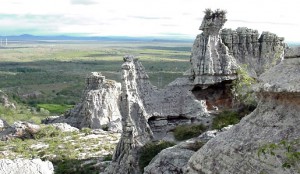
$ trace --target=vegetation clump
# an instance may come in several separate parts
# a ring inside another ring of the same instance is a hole
[[[283,163],[281,167],[286,168],[293,168],[297,170],[300,174],[300,152],[296,150],[299,149],[300,143],[300,139],[295,139],[297,140],[289,141],[283,140],[278,143],[269,143],[262,146],[258,149],[257,154],[260,159],[262,155],[267,159],[271,157],[276,158],[276,160],[283,160]]]
[[[224,111],[214,118],[212,124],[212,129],[217,129],[219,130],[229,125],[237,124],[240,121],[241,117],[239,117],[238,112],[232,111],[227,111],[229,110],[225,111]]]
[[[203,133],[203,132],[207,130],[207,129],[204,125],[200,124],[198,125],[181,125],[176,127],[174,131],[174,135],[175,139],[180,141],[185,140],[198,136]]]
[[[166,141],[159,141],[157,142],[152,142],[148,143],[141,148],[141,153],[139,160],[139,165],[142,172],[145,166],[146,167],[155,156],[162,151],[162,150],[175,145],[175,143]]]

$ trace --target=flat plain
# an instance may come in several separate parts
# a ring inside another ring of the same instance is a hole
[[[0,89],[9,95],[15,101],[34,107],[42,106],[54,113],[61,113],[62,110],[57,111],[51,107],[59,105],[68,108],[78,102],[84,89],[85,77],[91,72],[97,71],[102,73],[108,79],[116,80],[120,82],[120,73],[124,55],[133,55],[139,58],[149,75],[152,84],[160,88],[162,88],[175,79],[188,69],[190,53],[192,42],[171,42],[149,41],[124,41],[120,42],[112,41],[40,41],[36,42],[14,42],[5,47],[0,47]]]

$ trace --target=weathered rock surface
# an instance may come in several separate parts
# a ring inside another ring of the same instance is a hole
[[[183,172],[182,170],[186,165],[189,159],[194,153],[194,151],[186,149],[182,149],[174,148],[170,148],[162,150],[155,158],[154,157],[148,166],[144,168],[144,174],[179,174]]]
[[[9,125],[5,120],[1,119],[0,120],[0,131],[1,131],[9,127]]]
[[[300,109],[300,59],[286,59],[281,63],[260,76],[261,83],[256,88],[256,92],[260,99],[258,106],[252,113],[242,119],[240,123],[234,126],[226,132],[220,134],[215,138],[209,141],[198,151],[190,158],[187,168],[184,173],[204,173],[208,174],[219,173],[268,173],[272,174],[297,173],[296,168],[282,168],[285,159],[284,156],[279,157],[270,155],[266,158],[258,156],[258,149],[266,144],[273,143],[278,143],[283,140],[287,141],[292,141],[300,138],[300,119],[299,115]],[[300,147],[296,147],[296,151],[300,151]]]
[[[299,58],[300,56],[300,47],[290,47],[286,49],[285,52],[284,58]]]
[[[17,159],[13,160],[5,159],[0,159],[0,173],[3,174],[48,174],[53,174],[54,172],[54,168],[51,162],[49,161],[43,161],[40,159],[31,159],[33,160],[25,159]]]
[[[220,130],[215,130],[207,131],[202,134],[198,137],[186,140],[172,147],[163,150],[153,158],[149,164],[149,165],[144,168],[144,173],[147,174],[176,174],[183,173],[183,171],[187,166],[188,161],[193,154],[203,146],[206,142],[215,137],[222,132],[229,130],[232,126],[228,126]]]
[[[6,140],[12,138],[33,138],[33,135],[39,131],[40,131],[41,127],[38,125],[26,122],[25,122],[17,121],[19,122],[15,122],[12,126],[7,127],[7,128],[0,132],[0,139],[2,140]]]
[[[150,128],[147,121],[148,121],[149,116],[145,109],[143,102],[139,96],[138,89],[138,85],[136,80],[137,70],[134,64],[137,60],[132,56],[124,56],[124,62],[122,66],[122,92],[120,98],[121,101],[120,108],[122,116],[122,123],[123,131],[115,152],[113,158],[111,165],[107,168],[106,172],[111,174],[120,173],[137,174],[141,173],[139,169],[138,162],[138,152],[141,147],[151,140],[153,136]]]
[[[236,78],[236,73],[237,65],[235,59],[229,53],[228,47],[222,42],[220,35],[220,31],[226,21],[226,12],[218,10],[214,12],[210,10],[207,10],[201,25],[199,29],[203,31],[202,33],[197,36],[194,42],[192,49],[191,59],[190,59],[192,67],[191,69],[187,71],[185,75],[188,75],[193,81],[195,85],[209,85],[218,83],[227,80],[232,80]]]
[[[237,61],[239,65],[246,65],[249,73],[254,77],[256,77],[263,73],[266,70],[282,61],[284,56],[285,45],[283,41],[285,38],[279,37],[275,34],[268,32],[264,32],[259,36],[258,30],[249,29],[245,27],[240,27],[235,30],[229,29],[222,29],[221,33],[221,37],[223,42],[229,49],[230,55],[234,56]]]
[[[50,125],[52,126],[59,130],[63,132],[79,132],[79,129],[71,126],[69,124],[65,123],[54,123]]]
[[[0,90],[0,104],[7,108],[17,109],[16,108],[16,107],[14,103],[9,101],[7,94],[6,94]]]
[[[42,123],[53,123],[64,122],[69,124],[74,127],[81,128],[86,127],[94,129],[103,128],[107,128],[110,130],[114,128],[119,130],[113,130],[116,131],[120,131],[120,126],[115,126],[121,124],[121,117],[119,109],[118,100],[121,90],[121,84],[111,80],[106,80],[104,76],[97,72],[92,72],[86,80],[86,88],[83,95],[81,102],[79,103],[62,117],[56,118],[50,118]],[[112,128],[108,127],[107,127],[110,122],[114,122],[115,123]]]

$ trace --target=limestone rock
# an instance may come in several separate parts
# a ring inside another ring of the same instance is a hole
[[[189,124],[193,122],[200,122],[204,124],[211,120],[211,118],[206,109],[205,101],[198,101],[195,97],[192,92],[191,92],[194,86],[189,79],[184,77],[176,79],[168,85],[163,89],[159,89],[151,84],[151,83],[143,65],[136,59],[132,59],[132,61],[123,64],[123,66],[135,70],[133,71],[129,71],[132,75],[131,79],[128,80],[128,84],[136,89],[137,96],[142,103],[144,108],[147,113],[146,118],[149,122],[151,129],[154,134],[155,139],[162,139],[166,136],[168,131],[172,129],[179,124]],[[123,98],[121,96],[121,104]]]
[[[226,12],[218,10],[213,12],[210,10],[206,10],[206,13],[199,29],[203,31],[202,33],[197,36],[194,42],[192,49],[191,59],[190,59],[192,67],[186,74],[191,77],[195,84],[206,85],[215,84],[227,80],[231,80],[236,78],[236,73],[237,65],[235,60],[232,55],[229,54],[229,50],[222,41],[219,33],[225,22],[227,21],[226,16]]]
[[[183,141],[172,147],[163,150],[153,158],[149,164],[149,165],[144,168],[144,173],[147,174],[158,174],[175,173],[173,174],[183,173],[183,171],[186,167],[189,159],[195,152],[196,151],[200,149],[206,142],[215,137],[222,132],[229,130],[232,126],[227,126],[227,127],[221,130],[222,131],[217,130],[213,130],[204,132],[204,133],[197,137]]]
[[[295,167],[287,168],[281,167],[285,161],[284,155],[279,157],[270,155],[266,158],[258,156],[258,149],[266,144],[274,143],[278,143],[283,140],[287,141],[293,141],[300,138],[300,119],[299,115],[300,109],[300,73],[299,69],[300,65],[300,59],[287,59],[282,62],[265,73],[260,76],[261,83],[255,88],[260,100],[258,106],[252,113],[242,119],[241,122],[234,126],[226,132],[220,134],[206,143],[202,148],[193,155],[190,159],[185,173],[204,173],[208,174],[219,173],[268,173],[272,174],[293,173],[297,173]],[[300,151],[300,147],[296,147],[296,151]]]
[[[54,123],[50,125],[52,126],[59,130],[63,132],[79,132],[79,129],[71,126],[69,124],[65,123]]]
[[[38,125],[27,122],[17,121],[11,126],[7,127],[7,128],[0,132],[0,139],[2,140],[6,140],[12,138],[23,138],[21,139],[28,138],[33,138],[33,135],[40,131],[41,127]]]
[[[0,131],[1,131],[9,127],[9,125],[5,120],[1,119],[0,120]]]
[[[285,54],[284,57],[287,58],[299,58],[300,56],[300,47],[290,47],[285,50]]]
[[[79,128],[87,127],[92,129],[105,128],[111,122],[117,122],[121,120],[121,116],[120,114],[118,100],[121,91],[121,84],[116,82],[112,80],[106,80],[104,76],[97,72],[93,72],[86,78],[86,86],[81,102],[79,103],[62,117],[56,118],[50,118],[44,121],[44,123],[53,123],[64,122],[69,124],[72,126]]]
[[[16,107],[14,103],[9,101],[7,94],[6,94],[0,90],[0,104],[7,108],[17,109],[16,108]]]
[[[16,159],[12,160],[8,159],[0,159],[0,173],[3,174],[20,174],[18,173],[27,174],[52,174],[54,173],[54,169],[53,164],[49,161],[43,161],[40,159],[31,159],[33,160],[25,159]]]
[[[144,168],[144,174],[179,174],[183,172],[182,170],[188,162],[189,158],[193,155],[194,151],[186,149],[173,148],[171,147],[161,151],[150,163],[147,167]]]
[[[246,68],[253,77],[257,77],[261,74],[266,70],[270,68],[279,63],[284,59],[284,53],[285,45],[283,41],[285,39],[269,32],[264,32],[259,36],[258,30],[249,29],[245,27],[240,27],[235,30],[229,29],[222,29],[221,33],[221,37],[223,42],[229,49],[230,55],[234,56],[237,61],[237,63],[243,66],[247,66]]]
[[[140,99],[137,87],[136,74],[137,76],[137,70],[134,64],[137,60],[132,56],[124,56],[124,62],[122,66],[122,92],[120,98],[120,106],[122,118],[122,125],[123,131],[121,137],[114,154],[111,165],[107,168],[106,173],[114,174],[117,173],[140,174],[138,163],[138,152],[141,147],[151,140],[153,136],[147,121],[148,121],[149,116],[145,109],[144,105],[141,99]]]

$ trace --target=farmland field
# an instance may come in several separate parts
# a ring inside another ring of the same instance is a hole
[[[123,56],[129,54],[137,56],[145,67],[149,75],[152,84],[162,88],[177,77],[181,76],[183,72],[187,70],[189,66],[189,59],[192,42],[125,42],[119,42],[107,41],[103,42],[91,41],[53,41],[49,42],[33,42],[29,43],[23,42],[16,42],[0,48],[0,89],[8,94],[14,100],[23,104],[35,107],[45,104],[57,104],[65,106],[73,105],[79,101],[84,87],[85,78],[89,72],[97,71],[102,73],[108,79],[112,79],[120,82],[120,73]]]

